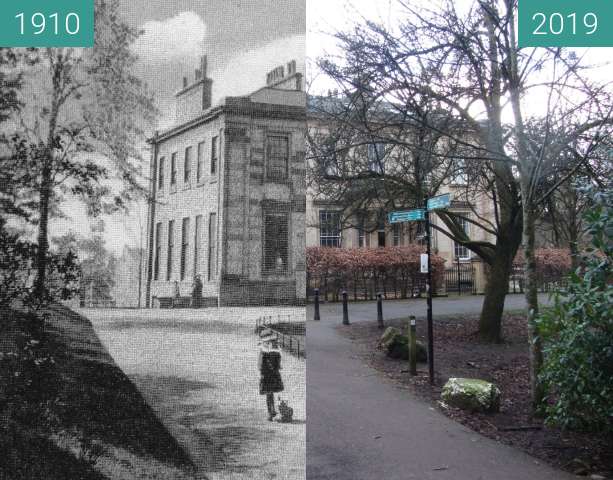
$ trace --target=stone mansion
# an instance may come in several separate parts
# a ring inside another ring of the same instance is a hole
[[[144,304],[150,307],[187,306],[190,302],[196,277],[202,282],[201,306],[219,306],[290,304],[303,303],[305,296],[305,211],[306,207],[305,158],[306,96],[302,75],[296,71],[295,60],[267,74],[266,84],[249,95],[223,98],[218,105],[211,105],[213,82],[207,77],[206,56],[190,81],[187,77],[176,95],[176,126],[156,134],[149,142],[152,146],[150,195],[144,297]]]

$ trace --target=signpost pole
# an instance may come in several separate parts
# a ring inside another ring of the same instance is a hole
[[[431,246],[430,223],[430,214],[427,206],[427,199],[426,197],[425,220],[425,226],[426,244],[428,259],[428,263],[427,282],[426,286],[427,292],[427,319],[428,341],[428,358],[429,378],[430,384],[434,385],[434,355],[433,328],[432,305],[432,280],[431,257]]]

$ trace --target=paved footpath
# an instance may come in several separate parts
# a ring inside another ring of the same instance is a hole
[[[301,480],[305,473],[305,361],[283,352],[282,373],[285,388],[283,398],[289,398],[294,411],[294,424],[268,423],[264,396],[259,396],[259,373],[257,369],[257,337],[254,333],[255,318],[261,315],[289,314],[298,320],[304,319],[304,308],[287,308],[235,309],[225,308],[196,310],[87,310],[80,311],[91,320],[99,337],[117,364],[131,379],[168,429],[186,450],[198,468],[199,477],[211,480]]]
[[[554,469],[520,451],[486,438],[453,421],[402,389],[383,379],[360,360],[350,341],[340,336],[335,330],[343,315],[339,304],[328,304],[321,307],[322,321],[313,321],[312,305],[307,310],[307,419],[307,480],[364,480],[568,480],[577,478]],[[434,299],[434,313],[440,315],[445,314],[479,312],[483,297]],[[386,318],[399,317],[411,314],[425,316],[425,300],[406,301],[386,302],[384,312]],[[377,312],[373,303],[350,304],[351,322],[372,321]],[[507,299],[507,309],[522,308],[523,297],[512,296]]]

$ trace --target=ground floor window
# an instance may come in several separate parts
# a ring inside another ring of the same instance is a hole
[[[216,213],[211,213],[209,217],[209,238],[208,275],[208,279],[209,281],[213,280],[217,278],[217,224]]]
[[[377,232],[377,246],[381,248],[385,247],[386,245],[386,233],[384,220],[380,220]]]
[[[195,220],[194,237],[194,267],[193,269],[194,273],[194,277],[200,273],[200,247],[202,227],[202,215],[198,215]]]
[[[155,247],[154,270],[154,280],[159,280],[160,263],[161,251],[161,235],[162,223],[159,221],[156,225],[155,238]]]
[[[396,246],[400,246],[401,244],[401,224],[397,223],[396,223],[392,225],[393,231],[393,245]]]
[[[288,272],[289,232],[289,221],[287,213],[271,212],[264,213],[263,266],[263,270],[265,274],[284,274]]]
[[[320,241],[320,246],[325,247],[341,247],[341,231],[340,212],[336,211],[321,210],[319,213]]]
[[[186,276],[187,270],[187,255],[189,247],[189,232],[190,218],[184,218],[182,222],[181,243],[180,269],[180,279],[184,281]]]
[[[168,238],[167,259],[167,263],[166,280],[170,282],[172,275],[173,261],[174,239],[174,221],[170,220],[168,224]]]
[[[468,248],[464,246],[457,242],[454,242],[454,250],[455,258],[459,260],[470,260],[470,252]],[[462,227],[465,233],[469,236],[469,222],[464,218],[456,218]],[[461,215],[466,215],[465,213]]]

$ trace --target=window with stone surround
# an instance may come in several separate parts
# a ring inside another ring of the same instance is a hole
[[[181,241],[180,269],[180,279],[185,280],[187,272],[187,256],[189,248],[189,236],[190,218],[183,218],[182,222]]]
[[[289,150],[289,140],[287,136],[277,135],[269,135],[267,138],[266,161],[266,179],[274,181],[279,180],[286,180],[288,176]]]
[[[170,281],[172,277],[173,261],[174,239],[174,220],[170,220],[168,224],[168,236],[167,259],[167,263],[166,280]]]
[[[159,280],[159,276],[161,255],[161,235],[162,223],[158,222],[156,225],[155,238],[155,247],[154,270],[154,280]]]
[[[402,235],[401,224],[399,223],[395,223],[392,225],[393,235],[393,246],[400,246],[401,244],[401,239]]]
[[[189,146],[185,149],[184,164],[184,184],[190,184],[191,179],[192,157],[192,148],[193,147]]]
[[[269,210],[264,212],[263,265],[263,273],[267,275],[272,275],[276,274],[283,275],[287,273],[288,269],[289,237],[289,224],[288,213]]]
[[[321,210],[319,213],[320,241],[320,246],[325,247],[341,247],[341,232],[340,211]]]
[[[211,143],[211,161],[210,172],[212,176],[216,175],[217,171],[219,143],[219,136],[213,136]]]
[[[195,220],[194,237],[194,269],[193,267],[194,276],[200,274],[200,247],[202,232],[202,225],[203,215],[197,215]]]
[[[159,160],[158,171],[158,190],[161,190],[160,191],[164,189],[164,183],[165,177],[164,179],[165,167],[165,157],[161,157]]]
[[[217,218],[216,213],[211,213],[209,216],[209,236],[208,243],[209,247],[208,264],[208,280],[210,281],[216,279],[217,275]]]
[[[197,155],[196,176],[196,180],[198,183],[201,181],[204,170],[204,160],[205,142],[199,142],[197,148]]]
[[[177,154],[176,152],[171,154],[171,173],[170,182],[171,188],[176,187],[177,179]]]
[[[471,258],[470,251],[466,246],[464,246],[457,242],[454,242],[454,249],[455,259],[464,260],[468,260]],[[459,223],[466,234],[470,237],[470,229],[469,222],[464,218],[456,217]],[[462,216],[468,216],[468,213],[461,213]]]

